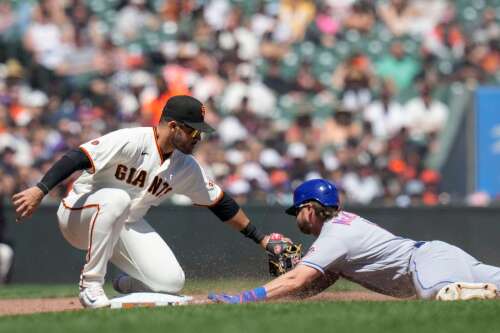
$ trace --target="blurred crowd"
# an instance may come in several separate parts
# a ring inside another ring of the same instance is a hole
[[[167,98],[179,94],[192,94],[207,106],[207,120],[218,130],[201,143],[195,155],[215,180],[241,203],[289,204],[292,199],[292,188],[305,179],[323,176],[339,184],[347,203],[409,206],[447,204],[451,197],[442,191],[440,173],[426,166],[426,158],[439,149],[439,134],[445,129],[450,112],[446,98],[446,89],[454,82],[472,85],[499,81],[500,51],[500,1],[391,0],[381,1],[353,0],[276,0],[258,1],[214,0],[78,0],[0,1],[0,189],[7,196],[37,182],[56,159],[71,148],[115,129],[134,126],[155,126]],[[64,195],[75,176],[52,192],[50,197],[55,200]],[[186,202],[181,196],[172,199],[179,204]]]

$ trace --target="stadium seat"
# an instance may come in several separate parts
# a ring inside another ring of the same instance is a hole
[[[299,68],[300,60],[299,56],[295,53],[291,52],[289,52],[284,58],[282,62],[282,67],[281,67],[284,78],[289,79],[295,77],[297,73]]]

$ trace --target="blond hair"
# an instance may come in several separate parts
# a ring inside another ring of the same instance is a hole
[[[315,201],[310,201],[312,202],[308,202],[312,205],[313,210],[314,210],[317,217],[324,222],[338,215],[340,208],[335,206],[331,207],[324,206],[319,203]]]

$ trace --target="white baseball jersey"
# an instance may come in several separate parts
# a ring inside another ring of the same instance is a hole
[[[409,271],[409,264],[411,256],[415,249],[415,241],[398,237],[365,219],[354,214],[342,211],[338,216],[325,222],[318,237],[302,260],[302,264],[312,267],[323,273],[327,272],[339,275],[347,279],[360,284],[367,288],[377,292],[393,296],[406,297],[415,295],[415,289]]]
[[[206,176],[204,171],[194,157],[175,150],[170,157],[164,161],[157,141],[156,127],[140,127],[123,129],[111,132],[101,137],[83,144],[79,147],[88,155],[93,167],[85,171],[75,182],[67,198],[78,196],[104,188],[112,188],[123,189],[129,194],[132,201],[129,215],[126,222],[136,222],[143,217],[151,206],[156,206],[174,193],[187,195],[195,205],[209,206],[215,204],[222,196],[222,190]]]

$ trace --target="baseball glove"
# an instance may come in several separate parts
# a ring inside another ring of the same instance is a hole
[[[270,239],[266,247],[268,254],[269,271],[271,276],[276,277],[286,273],[294,268],[299,262],[302,257],[302,244],[294,244],[285,239],[283,235],[274,233],[270,235]]]

